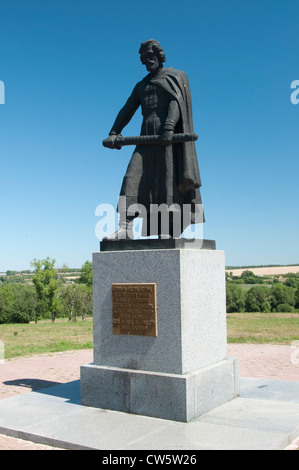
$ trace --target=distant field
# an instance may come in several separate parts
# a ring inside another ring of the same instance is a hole
[[[272,275],[272,276],[279,275],[284,275],[290,273],[295,273],[293,274],[299,273],[299,265],[297,266],[284,266],[268,267],[246,268],[230,269],[226,269],[227,272],[232,272],[234,276],[240,276],[244,271],[248,270],[259,276]]]
[[[232,272],[234,276],[241,276],[242,272],[248,270],[252,272],[256,275],[265,276],[271,276],[284,275],[290,273],[299,274],[299,265],[292,265],[286,266],[250,267],[230,268],[225,268],[228,273]],[[7,276],[7,278],[11,278],[15,282],[20,282],[31,283],[33,273],[15,273],[15,274]],[[68,272],[60,272],[60,277],[69,282],[73,282],[77,280],[80,276],[80,269],[73,269]],[[2,272],[4,273],[0,273],[0,277],[6,278],[6,273]]]

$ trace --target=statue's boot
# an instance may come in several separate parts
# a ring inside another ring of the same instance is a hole
[[[171,239],[173,238],[172,235],[168,234],[159,234],[158,238],[161,239]]]
[[[119,226],[118,230],[111,235],[108,236],[103,238],[103,240],[122,240],[120,239],[128,240],[132,240],[134,239],[133,230],[133,220],[129,220],[127,221],[123,221],[119,222]]]

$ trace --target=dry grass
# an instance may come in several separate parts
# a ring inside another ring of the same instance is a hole
[[[293,341],[299,339],[299,314],[293,313],[232,313],[227,315],[228,342],[235,343],[264,343],[289,344]]]
[[[271,276],[284,275],[290,273],[295,273],[293,274],[299,273],[299,266],[277,266],[273,267],[265,267],[249,268],[227,269],[226,271],[230,273],[231,272],[232,272],[234,276],[239,276],[243,273],[241,272],[248,270],[259,276]]]

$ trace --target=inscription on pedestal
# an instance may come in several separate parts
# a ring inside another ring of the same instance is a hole
[[[156,299],[156,283],[118,283],[112,285],[112,303],[113,325],[113,334],[124,335],[132,335],[157,336],[157,322]]]

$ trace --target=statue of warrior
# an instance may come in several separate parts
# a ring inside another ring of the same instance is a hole
[[[124,196],[125,204],[117,207],[120,217],[118,231],[105,238],[113,240],[130,238],[134,218],[142,215],[145,228],[143,236],[157,235],[161,238],[178,238],[189,224],[204,222],[200,189],[201,183],[196,152],[193,125],[191,96],[188,78],[184,72],[163,65],[166,59],[162,48],[157,40],[149,40],[142,43],[139,51],[141,61],[149,73],[134,88],[129,98],[117,116],[108,137],[103,142],[103,146],[114,149],[126,144],[126,138],[122,138],[121,133],[140,105],[143,118],[140,136],[128,142],[137,144],[130,161],[121,187],[120,196]],[[153,224],[153,215],[161,205],[168,207],[171,214],[167,230],[161,221]],[[141,205],[145,210],[146,216],[128,209]],[[174,226],[175,213],[179,214],[179,225]],[[186,218],[186,210],[190,216]]]

